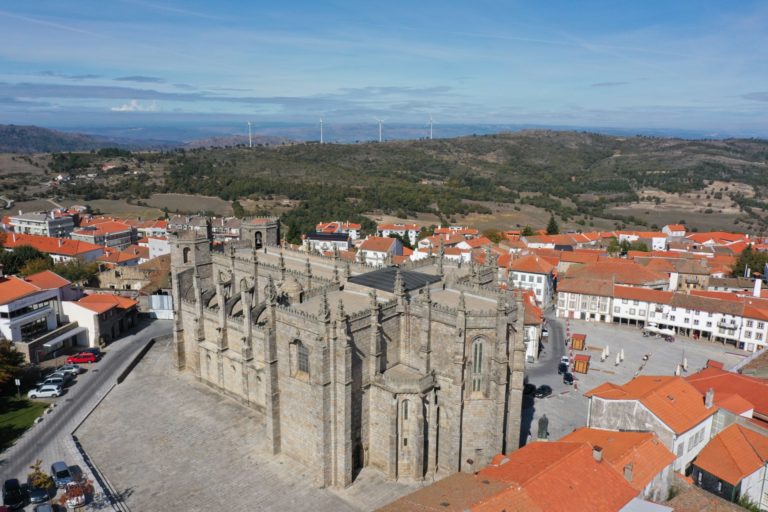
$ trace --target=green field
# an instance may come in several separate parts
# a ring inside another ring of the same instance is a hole
[[[47,403],[12,397],[0,397],[0,452],[5,450],[11,446],[15,441],[19,437],[34,423],[35,419],[39,417],[48,406]]]

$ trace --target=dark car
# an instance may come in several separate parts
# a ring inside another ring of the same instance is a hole
[[[28,478],[27,483],[27,495],[30,502],[34,504],[46,502],[50,499],[50,487],[38,487],[33,484],[30,478]]]
[[[670,343],[675,341],[674,337],[669,335],[665,335],[664,338],[665,341]]]
[[[99,347],[91,347],[82,350],[81,353],[90,353],[94,355],[97,359],[101,357],[103,355]]]
[[[21,509],[25,504],[25,497],[22,488],[18,479],[9,479],[4,482],[2,491],[3,503],[6,506],[12,509]]]
[[[537,398],[543,398],[551,395],[552,393],[552,389],[550,386],[546,385],[542,385],[537,388],[534,396]]]
[[[568,370],[568,364],[563,362],[560,362],[558,366],[558,374],[563,374],[567,372]]]
[[[523,394],[526,395],[533,395],[537,389],[536,385],[528,383],[524,386]]]
[[[563,375],[563,383],[569,385],[573,385],[574,381],[574,377],[572,373],[566,371]]]

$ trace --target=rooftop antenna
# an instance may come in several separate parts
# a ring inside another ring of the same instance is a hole
[[[248,127],[249,143],[249,148],[252,148],[252,136],[251,127],[251,123],[249,120],[247,123]]]
[[[320,144],[322,144],[324,143],[323,132],[323,119],[321,118],[319,119],[320,125]]]
[[[430,114],[429,123],[429,139],[432,140],[433,138],[433,119],[431,115]]]

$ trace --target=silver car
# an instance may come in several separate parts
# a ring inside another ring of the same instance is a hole
[[[76,364],[65,364],[56,368],[55,372],[67,373],[73,376],[79,375],[82,371],[81,367]]]
[[[28,398],[32,399],[41,398],[59,397],[62,393],[62,389],[61,386],[47,384],[39,387],[28,392]]]

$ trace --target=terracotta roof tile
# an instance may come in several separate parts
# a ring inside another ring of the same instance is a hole
[[[696,458],[694,464],[703,470],[733,485],[737,485],[744,478],[750,475],[763,466],[768,460],[768,437],[746,428],[738,424],[732,424],[709,441]]]
[[[43,253],[74,257],[86,254],[95,251],[103,251],[103,247],[86,242],[76,240],[14,233],[8,233],[3,247],[11,249],[22,246],[31,246]]]
[[[768,380],[734,373],[713,367],[707,367],[685,379],[701,393],[705,393],[711,387],[715,392],[715,401],[719,394],[734,394],[739,395],[754,406],[755,413],[768,418]]]
[[[637,264],[632,261],[619,261],[614,259],[572,268],[568,270],[567,277],[578,277],[596,279],[612,280],[618,284],[623,284],[639,286],[643,286],[664,284],[668,282],[668,276],[664,273],[651,270],[642,265]]]
[[[35,293],[41,291],[40,287],[14,276],[8,276],[0,278],[0,304],[6,304]]]
[[[360,250],[372,251],[377,252],[389,252],[395,242],[396,238],[384,237],[379,237],[371,236],[364,240],[360,246]]]
[[[602,448],[603,459],[613,466],[619,474],[624,474],[624,469],[627,465],[632,464],[632,478],[629,485],[640,491],[676,459],[675,455],[667,449],[653,433],[647,432],[620,432],[582,427],[560,439],[563,442],[585,442],[593,447],[598,446]]]
[[[71,282],[55,273],[48,270],[43,271],[26,277],[25,281],[33,284],[41,289],[57,289],[71,284]]]
[[[697,425],[716,412],[716,407],[706,408],[702,393],[684,379],[680,377],[654,376],[639,376],[621,386],[604,384],[586,393],[587,398],[593,396],[604,399],[635,400],[639,401],[671,429],[678,434],[684,433]]]
[[[519,272],[542,274],[548,274],[552,272],[555,266],[543,258],[535,255],[528,255],[511,261],[510,268],[511,270]]]
[[[76,302],[79,304],[87,307],[90,305],[101,305],[105,304],[123,309],[128,309],[137,305],[139,303],[129,298],[111,294],[91,294],[83,297]]]

